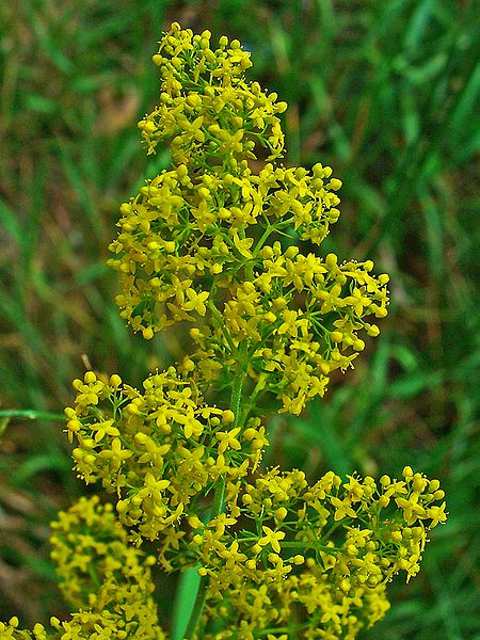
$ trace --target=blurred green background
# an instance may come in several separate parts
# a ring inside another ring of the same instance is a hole
[[[0,410],[15,408],[60,412],[71,400],[70,380],[90,365],[137,383],[149,368],[169,362],[180,351],[174,335],[148,343],[129,335],[114,306],[115,277],[104,265],[119,205],[140,183],[166,166],[166,152],[147,161],[141,148],[135,122],[157,102],[159,77],[150,59],[163,28],[174,19],[194,29],[238,37],[253,54],[255,77],[290,103],[285,117],[289,164],[329,163],[343,182],[343,215],[324,247],[344,257],[373,257],[379,270],[391,273],[392,307],[379,338],[369,343],[354,371],[334,385],[325,401],[313,405],[301,419],[276,419],[271,423],[274,444],[271,458],[285,467],[302,466],[313,479],[331,466],[338,472],[397,473],[407,463],[442,481],[448,493],[449,523],[434,530],[421,573],[410,585],[396,584],[391,591],[393,606],[386,619],[363,637],[379,640],[470,640],[480,638],[480,461],[478,372],[480,363],[480,319],[476,285],[480,280],[480,2],[464,0],[327,0],[180,2],[161,0],[12,0],[0,3]],[[62,611],[48,558],[48,523],[58,508],[68,505],[83,488],[72,475],[68,448],[59,422],[17,418],[0,422],[0,619],[18,613],[26,624]]]

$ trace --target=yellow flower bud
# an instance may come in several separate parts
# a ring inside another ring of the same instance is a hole
[[[233,423],[235,419],[235,414],[230,410],[224,410],[222,414],[222,418],[223,420],[226,424]]]
[[[151,327],[147,327],[143,329],[142,332],[144,339],[149,340],[150,340],[153,338],[154,334],[154,332],[152,328]]]
[[[275,512],[275,516],[277,520],[283,521],[286,517],[288,513],[286,508],[284,507],[279,507]]]
[[[335,191],[340,189],[342,185],[342,181],[336,178],[332,178],[328,186],[333,190]]]
[[[111,375],[109,381],[111,386],[116,387],[118,387],[122,384],[122,380],[120,376],[116,374],[112,374],[114,375]]]

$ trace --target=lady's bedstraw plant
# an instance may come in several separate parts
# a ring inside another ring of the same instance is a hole
[[[262,453],[268,444],[264,420],[271,411],[299,414],[311,398],[324,395],[332,371],[347,369],[365,345],[362,336],[379,334],[375,320],[387,315],[387,275],[373,275],[373,262],[339,261],[333,253],[322,257],[317,249],[339,216],[338,181],[329,167],[316,164],[311,171],[280,164],[284,142],[279,117],[287,105],[243,76],[252,63],[237,41],[221,36],[218,49],[211,49],[209,31],[196,35],[174,23],[161,41],[159,51],[153,58],[162,78],[159,105],[139,123],[149,155],[161,144],[169,145],[172,167],[151,180],[122,208],[118,235],[111,245],[110,265],[120,273],[121,293],[116,297],[123,317],[147,339],[173,324],[187,330],[188,355],[176,366],[149,375],[140,391],[123,382],[117,374],[107,377],[90,371],[72,384],[77,392],[74,406],[65,410],[76,471],[87,483],[100,482],[111,495],[111,503],[103,504],[98,497],[82,499],[53,524],[52,552],[65,598],[76,610],[67,621],[52,620],[49,630],[37,624],[32,632],[19,630],[16,618],[0,626],[0,638],[123,639],[148,640],[165,638],[158,621],[151,567],[174,573],[195,566],[202,579],[195,601],[185,615],[185,639],[351,639],[381,618],[389,607],[385,585],[400,571],[410,578],[417,573],[429,530],[447,518],[440,484],[405,466],[402,479],[349,476],[344,481],[331,470],[311,485],[303,472],[261,468]],[[151,554],[141,551],[146,540]]]

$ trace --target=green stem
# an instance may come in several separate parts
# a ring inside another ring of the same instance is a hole
[[[256,636],[259,637],[265,636],[269,634],[280,633],[284,633],[295,632],[302,629],[306,628],[309,624],[305,624],[301,625],[291,625],[288,627],[284,627],[268,628],[256,633]]]
[[[258,241],[253,251],[254,256],[257,257],[261,249],[270,235],[271,235],[275,228],[274,225],[268,225],[260,239]]]
[[[19,409],[13,409],[11,410],[0,410],[0,418],[25,418],[31,420],[45,420],[59,422],[64,422],[66,419],[63,414],[58,414],[51,412],[43,411],[39,411],[27,409],[23,410]]]
[[[246,420],[246,419],[252,410],[256,403],[259,395],[265,388],[265,376],[263,373],[259,375],[259,379],[249,398],[249,400],[246,404],[245,411],[243,415],[243,419]]]
[[[258,241],[253,250],[253,254],[255,258],[257,258],[261,249],[262,249],[265,243],[272,233],[276,232],[280,232],[280,229],[287,227],[294,221],[294,217],[293,217],[281,223],[273,224],[268,223],[264,232],[261,237]]]
[[[212,512],[212,518],[220,514],[224,511],[225,505],[226,482],[224,478],[220,478],[217,483],[217,484],[214,496]]]
[[[193,607],[188,624],[182,639],[180,640],[189,640],[193,637],[205,604],[209,585],[208,576],[202,576],[200,582]],[[220,478],[217,484],[215,491],[211,516],[212,518],[222,513],[224,509],[226,484],[224,478]]]
[[[311,549],[322,550],[328,552],[341,552],[342,549],[335,547],[331,547],[317,543],[312,543],[300,541],[288,541],[286,542],[281,542],[281,547],[285,548],[298,549]]]
[[[235,426],[242,426],[240,417],[244,378],[245,375],[242,369],[237,375],[234,380],[232,388],[231,397],[231,409],[235,415]]]
[[[200,577],[198,573],[198,566],[194,566],[188,568],[181,573],[175,595],[173,606],[171,633],[172,640],[183,640],[185,632],[198,592],[200,584]]]
[[[190,640],[193,638],[206,601],[208,591],[209,581],[208,576],[202,576],[188,624],[184,636],[181,640]],[[233,381],[231,396],[231,409],[235,415],[235,424],[242,427],[241,411],[242,395],[245,373],[242,366]],[[211,516],[212,518],[224,512],[225,507],[225,499],[226,483],[224,478],[220,478],[216,485]]]
[[[202,612],[205,603],[208,590],[208,580],[205,576],[200,578],[198,575],[199,564],[188,569],[181,575],[175,599],[174,608],[172,635],[173,640],[182,640],[192,638],[197,624]],[[224,509],[226,484],[224,478],[220,478],[216,486],[213,502],[212,510],[208,517],[211,518],[222,513]],[[187,625],[185,626],[185,621],[183,617],[186,609],[191,612]]]

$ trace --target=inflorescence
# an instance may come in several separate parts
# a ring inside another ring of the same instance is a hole
[[[121,209],[118,237],[110,244],[110,265],[121,274],[117,303],[123,318],[147,339],[175,324],[190,347],[177,365],[148,375],[139,391],[114,374],[110,377],[90,371],[72,383],[77,395],[73,406],[65,410],[75,469],[86,483],[99,482],[111,497],[105,504],[98,497],[82,498],[52,525],[52,555],[66,602],[77,611],[66,621],[22,631],[16,618],[0,625],[0,639],[124,640],[162,640],[165,636],[158,621],[152,566],[169,573],[195,567],[201,577],[202,600],[194,607],[184,638],[200,640],[351,639],[383,617],[389,606],[385,588],[397,573],[415,577],[431,529],[446,520],[444,494],[439,483],[405,466],[402,479],[350,476],[343,480],[331,470],[312,485],[300,470],[285,472],[261,465],[267,444],[266,419],[271,412],[301,413],[308,401],[325,393],[332,371],[348,369],[365,346],[364,337],[380,334],[376,321],[388,314],[387,274],[374,275],[372,260],[340,262],[335,254],[320,255],[318,248],[339,216],[339,182],[330,167],[316,164],[311,171],[280,164],[285,142],[279,116],[288,106],[244,76],[252,61],[237,41],[221,36],[217,50],[211,48],[208,30],[197,36],[173,23],[153,58],[161,76],[160,104],[138,123],[149,155],[160,145],[169,145],[172,166],[148,182]]]

